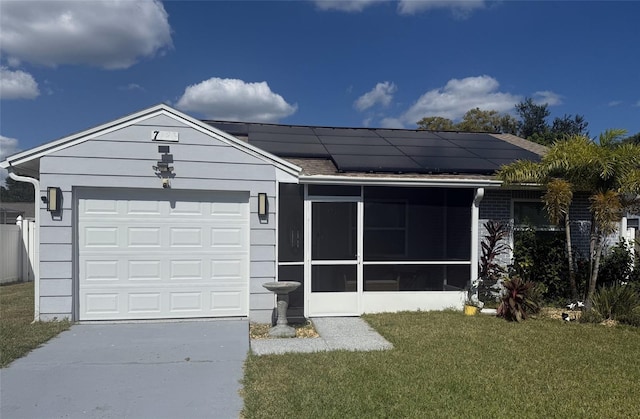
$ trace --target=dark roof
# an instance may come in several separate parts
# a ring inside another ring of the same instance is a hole
[[[512,135],[502,134],[371,128],[348,128],[217,121],[203,121],[208,124],[237,137],[246,140],[252,145],[290,161],[297,159],[311,159],[330,161],[338,173],[382,173],[449,174],[491,175],[502,165],[518,160],[529,160],[538,161],[547,148]]]

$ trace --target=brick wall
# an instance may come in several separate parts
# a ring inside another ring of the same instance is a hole
[[[500,221],[508,224],[509,228],[513,229],[512,210],[512,200],[534,200],[541,199],[542,191],[530,190],[489,189],[485,191],[485,195],[480,204],[479,213],[479,258],[481,254],[480,244],[487,233],[483,223],[491,220]],[[572,235],[572,244],[577,256],[584,258],[588,257],[589,251],[589,243],[590,221],[588,193],[575,193],[570,211],[570,215]],[[506,264],[511,263],[511,253],[501,256],[501,263]],[[509,246],[513,246],[513,238],[510,234]]]

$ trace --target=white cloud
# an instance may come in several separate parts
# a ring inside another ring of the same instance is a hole
[[[437,9],[450,9],[456,18],[464,18],[469,17],[470,13],[478,9],[482,9],[486,7],[486,1],[482,0],[399,0],[398,11],[401,14],[410,15]]]
[[[634,106],[636,107],[640,107],[640,100],[638,100],[635,104]]]
[[[385,0],[313,0],[319,10],[334,10],[346,12],[359,12],[363,10],[370,5],[379,3]]]
[[[438,116],[456,120],[462,117],[468,110],[478,107],[485,110],[495,110],[499,112],[511,111],[520,100],[520,96],[498,91],[499,84],[497,80],[487,75],[473,77],[469,77],[462,79],[450,79],[444,87],[431,90],[425,93],[406,111],[396,120],[401,122],[406,126],[413,126],[422,118],[426,116]]]
[[[388,106],[393,98],[393,94],[397,91],[397,87],[393,82],[384,81],[386,82],[377,83],[373,89],[359,97],[354,103],[354,107],[359,111],[363,111],[372,107],[378,104],[385,106]]]
[[[611,107],[615,107],[621,105],[622,103],[622,101],[617,100],[613,100],[608,103],[607,106]]]
[[[0,161],[3,161],[7,157],[16,153],[20,150],[18,146],[18,140],[14,138],[10,138],[2,135],[0,135]]]
[[[31,74],[20,70],[13,71],[4,66],[0,66],[0,99],[35,99],[40,93],[37,83]]]
[[[546,104],[550,106],[558,105],[562,103],[562,96],[551,91],[538,91],[533,93],[533,100],[535,104],[541,105]]]
[[[399,14],[407,15],[411,15],[438,9],[450,9],[455,17],[462,18],[468,17],[470,13],[478,9],[486,8],[486,0],[397,0],[397,10]],[[319,10],[333,10],[347,12],[360,12],[370,6],[390,0],[313,0]]]
[[[138,84],[136,83],[130,83],[127,85],[121,86],[120,85],[119,90],[130,91],[144,91],[144,88]]]
[[[0,22],[1,51],[12,64],[22,61],[54,67],[65,64],[89,65],[109,69],[128,68],[144,57],[151,57],[172,47],[171,32],[167,14],[161,2],[157,0],[142,0],[132,1],[110,0],[77,1],[71,0],[58,0],[54,1],[3,1]]]
[[[18,145],[18,140],[13,138],[6,137],[0,134],[0,161],[2,161],[7,157],[16,153],[20,151]],[[8,172],[4,169],[0,169],[0,184],[5,184],[4,179],[8,176]]]
[[[383,118],[380,123],[382,128],[405,128],[405,125],[400,119],[396,118]]]
[[[225,120],[256,122],[275,122],[296,112],[298,106],[287,103],[281,95],[272,92],[267,82],[248,83],[237,79],[224,79],[214,77],[196,84],[188,86],[176,105],[181,110],[199,112],[207,118]]]

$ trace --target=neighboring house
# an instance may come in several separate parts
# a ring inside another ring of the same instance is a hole
[[[0,202],[0,224],[15,224],[18,216],[21,216],[25,219],[33,219],[35,215],[35,206],[33,202]]]
[[[246,316],[261,323],[270,319],[275,299],[261,284],[278,279],[303,282],[291,303],[307,316],[344,316],[383,311],[440,309],[461,306],[470,279],[476,277],[483,221],[497,219],[519,224],[519,217],[541,211],[540,191],[533,189],[504,190],[493,174],[500,165],[519,159],[538,160],[546,148],[511,135],[381,129],[360,129],[201,121],[160,104],[112,122],[11,156],[0,165],[17,175],[39,173],[39,278],[36,282],[36,317],[41,319],[112,320]],[[571,213],[577,223],[588,220],[588,200],[579,198]]]

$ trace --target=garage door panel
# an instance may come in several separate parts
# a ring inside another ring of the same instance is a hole
[[[117,260],[86,260],[84,263],[84,272],[81,266],[80,273],[88,282],[99,281],[118,281],[122,274],[119,271],[119,264]]]
[[[125,247],[161,247],[161,227],[131,227],[127,229],[127,241]]]
[[[179,318],[221,316],[246,316],[248,311],[249,245],[249,218],[248,193],[204,193],[211,202],[204,202],[201,192],[169,191],[126,191],[106,190],[101,193],[93,190],[79,193],[79,240],[80,316],[81,320]]]
[[[83,234],[81,234],[80,246],[87,247],[119,247],[119,236],[117,227],[97,227],[87,227],[83,229]]]
[[[246,233],[245,229],[234,227],[226,227],[222,228],[211,228],[211,240],[210,242],[212,247],[233,248],[231,247],[240,248],[246,247]]]
[[[174,247],[203,247],[203,233],[201,227],[188,227],[171,227],[169,235],[169,246]]]
[[[203,261],[200,259],[196,259],[192,260],[172,260],[169,262],[170,268],[170,273],[169,280],[203,280]]]
[[[135,293],[129,293],[125,296],[128,298],[128,308],[127,310],[129,314],[143,313],[152,314],[160,314],[162,305],[161,303],[162,295],[160,292],[139,292]]]
[[[204,215],[204,207],[209,205],[198,202],[190,202],[176,201],[167,207],[169,215],[174,216],[200,216]]]

